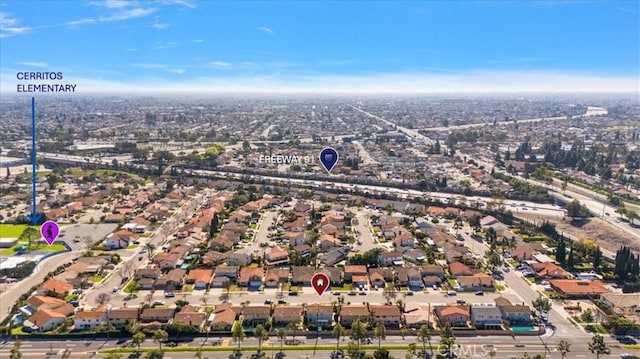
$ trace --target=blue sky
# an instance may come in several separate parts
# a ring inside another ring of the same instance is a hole
[[[0,57],[2,91],[15,91],[16,71],[63,71],[66,81],[78,83],[78,91],[107,90],[240,91],[367,92],[638,91],[640,66],[640,1],[548,1],[520,2],[512,1],[426,2],[340,1],[239,2],[176,0],[140,1],[73,1],[1,0]]]

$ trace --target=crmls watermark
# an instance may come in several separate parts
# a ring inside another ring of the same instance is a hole
[[[451,358],[484,358],[491,357],[492,352],[497,353],[496,349],[489,345],[481,344],[483,345],[472,344],[470,345],[454,345],[450,352],[452,353]],[[438,349],[434,349],[434,354],[439,354],[446,358],[448,353],[447,348],[442,346],[441,345]]]

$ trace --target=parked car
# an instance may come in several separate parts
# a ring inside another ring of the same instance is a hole
[[[455,296],[457,295],[457,291],[453,290],[451,290],[447,292],[447,295],[450,296]]]
[[[171,292],[165,292],[165,298],[171,298],[175,297],[175,293]]]
[[[479,296],[483,296],[484,294],[484,292],[482,291],[477,291],[476,290],[475,295]]]

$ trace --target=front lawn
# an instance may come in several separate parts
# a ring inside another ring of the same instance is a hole
[[[505,286],[500,284],[496,284],[495,287],[496,291],[500,292],[505,290],[506,288]]]
[[[184,284],[183,291],[188,292],[193,292],[194,288],[194,285],[192,284],[186,284],[185,286]]]
[[[255,223],[250,223],[249,226],[250,229],[256,230],[258,227],[259,226]]]
[[[104,275],[100,274],[96,274],[88,277],[89,281],[94,282],[92,283],[97,283],[101,282],[104,278]]]
[[[10,224],[0,223],[0,235],[1,237],[10,238],[19,238],[20,236],[23,232],[28,226],[25,224]],[[39,228],[37,228],[37,229],[39,233]]]

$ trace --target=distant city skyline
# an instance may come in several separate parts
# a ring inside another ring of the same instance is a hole
[[[350,93],[367,93],[640,92],[640,1],[587,1],[351,2],[235,2],[176,0],[138,1],[27,1],[3,0],[0,6],[0,88],[3,93],[16,93],[17,71],[62,71],[66,82],[78,84],[77,93],[104,91],[165,92]]]

